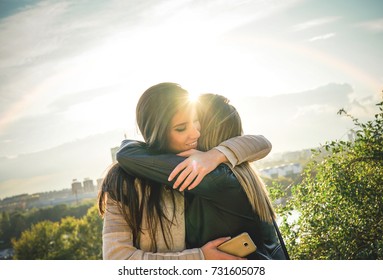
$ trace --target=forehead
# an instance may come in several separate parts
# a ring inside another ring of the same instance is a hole
[[[189,106],[186,106],[176,112],[171,121],[171,126],[175,126],[179,124],[190,121],[190,119],[194,118],[196,114],[195,110],[195,106],[191,105],[187,105]]]

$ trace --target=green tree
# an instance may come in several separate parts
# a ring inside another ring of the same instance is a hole
[[[77,255],[79,259],[102,259],[102,229],[103,223],[99,215],[96,205],[88,210],[87,215],[82,218],[82,221],[79,226],[78,235],[78,246]]]
[[[44,221],[32,226],[31,229],[23,232],[20,239],[17,241],[12,241],[15,252],[14,258],[19,259],[54,259],[51,252],[54,252],[57,245],[57,241],[56,239],[59,227],[58,223],[48,221]]]
[[[28,228],[29,225],[27,223],[26,215],[19,211],[15,212],[10,215],[10,220],[11,226],[12,236],[19,236],[24,230]]]
[[[40,209],[35,208],[24,211],[18,210],[14,212],[3,212],[0,216],[0,248],[9,248],[12,246],[11,239],[18,239],[24,230],[30,229],[32,225],[36,224],[42,221],[58,222],[65,217],[69,216],[80,219],[86,215],[88,210],[94,205],[94,199],[84,200],[81,204],[69,206],[64,204],[42,208]]]
[[[92,259],[101,259],[102,255],[101,250],[102,221],[98,214],[96,206],[93,206],[83,218],[77,219],[73,217],[64,217],[60,222],[44,221],[38,223],[34,225],[30,229],[23,232],[18,240],[14,239],[12,242],[15,253],[14,259],[35,260],[52,260],[56,259],[65,260],[72,260],[79,259],[83,260]]]
[[[3,212],[1,213],[0,222],[0,248],[3,248],[11,238],[11,224],[9,214],[8,212]]]
[[[355,139],[351,141],[333,141],[323,145],[323,149],[316,152],[314,159],[310,162],[305,170],[302,183],[293,187],[293,195],[286,207],[281,210],[284,217],[281,228],[286,240],[287,246],[293,259],[383,259],[383,102],[377,104],[379,111],[373,120],[365,123],[360,122],[342,109],[338,113],[350,117],[355,125]],[[292,223],[287,221],[288,214],[293,208],[301,215]]]

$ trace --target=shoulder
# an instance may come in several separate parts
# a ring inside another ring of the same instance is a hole
[[[224,183],[238,183],[238,181],[233,171],[230,166],[226,163],[222,163],[214,170],[210,173],[209,174],[210,180],[217,181],[221,181]]]

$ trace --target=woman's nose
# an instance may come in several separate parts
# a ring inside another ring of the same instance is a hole
[[[193,138],[199,138],[200,136],[200,127],[199,123],[197,124],[193,124],[192,137]]]

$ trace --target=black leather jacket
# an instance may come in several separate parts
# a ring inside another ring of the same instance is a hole
[[[248,232],[257,247],[256,252],[246,257],[250,259],[287,259],[282,249],[273,224],[261,221],[258,215],[254,213],[242,187],[229,167],[225,164],[221,164],[215,170],[208,174],[196,188],[184,191],[185,204],[186,243],[188,248],[201,247],[209,241],[220,237],[229,236],[233,237],[243,232]],[[147,178],[162,184],[172,186],[175,180],[170,183],[167,179],[171,171],[185,158],[172,154],[159,154],[147,148],[145,143],[129,140],[124,140],[117,154],[117,160],[122,168],[127,172],[135,176]]]

